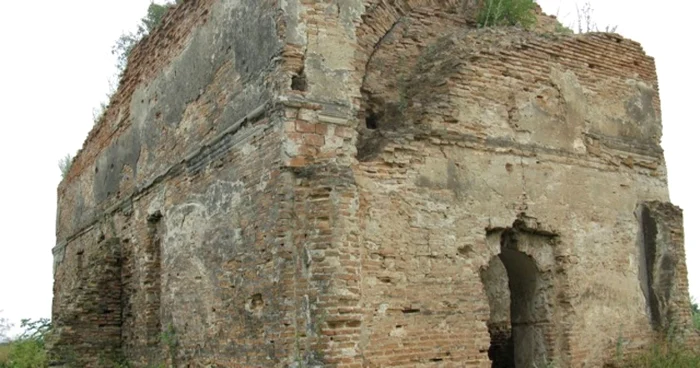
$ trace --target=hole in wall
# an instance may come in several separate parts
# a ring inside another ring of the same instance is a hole
[[[366,128],[372,130],[376,130],[378,127],[379,122],[379,118],[378,114],[372,111],[369,111],[367,115],[365,120],[365,124]]]
[[[385,136],[384,128],[386,127],[383,120],[385,114],[381,113],[381,114],[372,109],[366,109],[364,118],[365,122],[364,127],[359,129],[356,143],[357,155],[357,159],[362,162],[371,160],[377,157],[382,151],[384,147],[388,142]],[[382,127],[380,130],[380,123]]]
[[[473,247],[470,245],[465,245],[463,246],[458,248],[458,254],[463,256],[467,256],[471,253],[473,252]]]
[[[155,212],[148,214],[147,218],[147,222],[150,223],[155,223],[159,222],[162,218],[163,216],[160,210],[156,210]]]
[[[303,69],[300,73],[293,75],[291,81],[291,86],[292,90],[299,91],[306,91],[307,89],[307,79]]]
[[[264,302],[262,294],[258,293],[253,295],[247,300],[245,308],[249,312],[259,317],[261,317],[264,306]]]
[[[83,261],[84,254],[84,252],[83,250],[79,250],[77,254],[77,268],[78,272],[81,272],[83,268],[84,259]]]

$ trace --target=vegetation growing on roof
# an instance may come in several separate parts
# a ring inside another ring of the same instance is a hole
[[[59,160],[58,165],[61,172],[62,179],[63,178],[65,178],[70,170],[72,163],[73,159],[72,155],[68,154],[67,153],[64,157]]]
[[[182,2],[184,0],[175,0],[175,2],[169,1],[163,4],[152,2],[147,9],[147,13],[142,19],[135,32],[124,33],[116,41],[112,49],[112,54],[117,56],[117,69],[120,76],[125,70],[128,62],[128,57],[134,48],[141,40],[147,36],[160,25],[165,15],[170,8]]]
[[[534,11],[536,4],[534,0],[485,0],[477,17],[479,27],[517,26],[528,28],[532,26],[536,23],[536,17]]]

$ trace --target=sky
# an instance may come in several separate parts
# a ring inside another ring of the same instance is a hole
[[[21,318],[49,317],[51,312],[52,286],[52,249],[55,244],[56,187],[61,179],[57,161],[68,153],[74,154],[81,146],[93,124],[92,112],[105,98],[115,71],[115,58],[111,53],[112,45],[123,32],[133,30],[145,12],[151,0],[36,0],[32,1],[5,1],[0,12],[0,116],[5,128],[0,133],[0,157],[5,159],[0,184],[0,200],[3,210],[0,214],[0,314],[18,325]],[[700,133],[695,89],[700,83],[695,55],[698,33],[695,23],[700,10],[700,2],[684,1],[669,3],[647,0],[591,0],[594,18],[600,27],[616,24],[618,33],[641,43],[648,54],[656,59],[661,94],[664,134],[662,141],[668,167],[671,201],[685,210],[686,248],[691,294],[700,299],[700,199],[694,186],[696,164],[692,150]],[[547,14],[558,14],[566,26],[576,20],[576,2],[569,0],[538,0]]]

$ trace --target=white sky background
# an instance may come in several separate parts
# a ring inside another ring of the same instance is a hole
[[[145,15],[150,0],[38,0],[34,1],[4,1],[0,10],[0,115],[5,130],[0,132],[0,156],[3,160],[0,182],[0,235],[0,311],[18,325],[21,318],[50,317],[52,293],[52,248],[55,244],[56,187],[61,179],[57,161],[67,153],[74,154],[81,146],[92,126],[92,109],[105,99],[110,79],[115,73],[115,59],[111,54],[111,47],[122,32],[134,29],[140,18]],[[647,52],[656,59],[661,93],[664,128],[663,146],[666,152],[671,200],[684,209],[685,219],[687,260],[689,268],[691,294],[700,299],[700,198],[694,186],[696,162],[693,148],[700,134],[696,107],[700,82],[695,55],[699,37],[696,24],[700,3],[688,0],[677,0],[666,3],[648,0],[591,0],[596,22],[601,26],[618,25],[617,32],[641,43]],[[546,13],[559,15],[566,26],[576,19],[574,0],[538,0]]]

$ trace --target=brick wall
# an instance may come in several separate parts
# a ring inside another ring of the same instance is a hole
[[[280,171],[282,114],[272,98],[280,74],[274,57],[281,49],[276,1],[189,1],[168,13],[162,26],[135,49],[125,76],[104,118],[89,137],[73,165],[72,171],[60,186],[55,272],[54,319],[58,336],[51,344],[52,360],[71,366],[106,366],[121,359],[140,367],[172,361],[177,365],[234,364],[258,365],[293,359],[295,342],[293,327],[278,324],[288,313],[292,321],[297,307],[281,274],[294,274],[294,252],[284,250],[285,237],[278,222],[292,204],[285,202],[292,190],[288,175]],[[110,305],[105,310],[93,306]],[[242,39],[241,34],[255,34]]]
[[[66,180],[60,185],[55,277],[54,318],[58,333],[51,350],[54,361],[92,366],[123,359],[138,367],[167,362],[180,366],[280,367],[297,366],[356,367],[491,367],[495,351],[513,341],[513,354],[502,359],[551,359],[569,367],[598,366],[612,356],[620,340],[626,352],[641,348],[653,338],[649,301],[640,282],[644,238],[638,210],[640,203],[668,203],[665,167],[659,143],[661,124],[654,64],[637,43],[613,35],[553,36],[551,18],[544,17],[535,31],[473,29],[476,2],[451,0],[345,1],[189,1],[168,14],[164,26],[139,47],[104,121],[92,132]],[[659,204],[660,245],[669,244],[678,260],[670,303],[684,322],[689,316],[679,308],[687,294],[678,215]],[[493,262],[501,262],[505,270],[484,278]]]
[[[106,237],[102,229],[96,229],[84,234],[74,241],[71,253],[64,256],[64,262],[56,274],[56,278],[62,281],[54,285],[54,294],[60,297],[54,298],[53,307],[54,314],[52,320],[54,328],[50,343],[53,347],[50,352],[50,359],[56,363],[68,366],[100,366],[121,357],[121,327],[122,323],[121,304],[121,247],[118,239]]]
[[[512,30],[468,30],[471,15],[446,2],[363,3],[364,15],[355,17],[355,1],[345,7],[321,6],[307,7],[303,17],[318,27],[298,49],[309,88],[300,94],[312,107],[300,116],[305,124],[288,123],[288,133],[346,131],[345,127],[356,125],[360,135],[348,134],[341,143],[333,133],[320,140],[302,139],[301,135],[289,135],[293,166],[318,165],[320,161],[344,164],[349,154],[365,162],[351,162],[359,192],[357,217],[360,227],[363,323],[359,342],[348,345],[347,356],[361,356],[366,366],[427,366],[435,364],[489,366],[488,314],[477,313],[489,309],[477,274],[498,250],[486,244],[484,228],[510,226],[523,212],[557,233],[560,241],[538,265],[552,271],[556,297],[551,301],[554,332],[546,339],[564,366],[596,365],[613,356],[616,343],[621,340],[628,351],[648,343],[652,333],[637,279],[639,222],[634,213],[638,202],[653,199],[668,201],[663,160],[658,144],[660,136],[659,101],[653,62],[636,43],[611,35],[571,36],[530,34]],[[336,49],[354,40],[343,33],[353,23],[357,45],[354,62],[309,63],[336,55]],[[373,149],[373,154],[362,157],[366,134]],[[371,113],[379,115],[371,129],[365,120]],[[609,328],[609,320],[622,321],[615,329]]]

